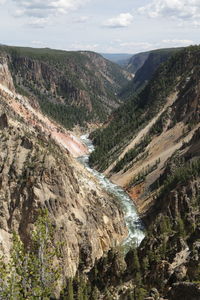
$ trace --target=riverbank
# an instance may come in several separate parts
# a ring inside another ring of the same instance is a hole
[[[96,177],[100,184],[106,191],[114,196],[118,200],[122,207],[124,214],[125,218],[125,222],[128,229],[128,237],[124,240],[123,245],[128,248],[134,244],[139,245],[143,239],[145,235],[144,234],[144,229],[143,227],[135,206],[132,199],[129,196],[122,188],[117,185],[113,183],[103,174],[91,168],[88,163],[89,161],[89,155],[85,155],[78,158],[79,162],[81,162],[89,172],[90,172]],[[91,140],[88,137],[88,135],[82,135],[80,138],[83,143],[87,146],[89,154],[90,153],[95,150]]]

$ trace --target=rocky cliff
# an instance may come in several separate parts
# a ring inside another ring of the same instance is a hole
[[[44,113],[53,118],[67,128],[71,128],[76,125],[84,126],[88,123],[101,122],[109,115],[111,111],[119,106],[120,100],[116,95],[122,86],[127,83],[130,78],[130,74],[122,69],[117,65],[105,59],[100,55],[92,52],[71,52],[47,49],[38,49],[0,46],[0,53],[6,57],[8,61],[8,66],[12,74],[16,90],[20,93],[30,98],[38,105],[39,105]]]
[[[173,55],[177,52],[180,51],[180,48],[168,48],[164,49],[161,49],[155,50],[148,52],[140,53],[133,56],[128,62],[126,67],[125,67],[129,72],[133,72],[134,74],[134,78],[124,87],[122,89],[119,94],[120,98],[126,100],[130,97],[131,98],[132,98],[134,93],[138,93],[148,82],[153,76],[155,72],[161,64],[165,62]]]
[[[103,130],[98,130],[91,135],[96,143],[101,145],[91,157],[91,162],[99,168],[98,155],[106,149],[106,161],[104,156],[103,168],[113,181],[126,188],[136,203],[146,228],[146,236],[140,246],[129,251],[125,258],[125,268],[124,261],[117,253],[110,263],[100,261],[96,268],[99,270],[108,268],[113,275],[111,285],[106,287],[106,282],[99,277],[95,283],[101,293],[108,294],[113,299],[146,299],[152,300],[159,299],[180,300],[199,299],[199,268],[200,264],[199,251],[199,230],[200,214],[199,210],[200,180],[200,97],[199,91],[200,81],[199,64],[200,48],[196,46],[188,48],[178,53],[173,57],[156,72],[153,78],[142,92],[122,107],[121,111],[117,111],[111,120]],[[118,277],[115,276],[116,271],[112,272],[115,261],[118,261]]]
[[[122,242],[127,233],[125,226],[121,209],[114,199],[103,190],[93,176],[73,158],[87,153],[85,146],[75,137],[55,122],[42,115],[38,108],[33,99],[20,94],[15,90],[10,70],[12,61],[11,56],[7,57],[3,55],[0,59],[0,178],[0,232],[1,252],[8,255],[11,244],[11,238],[13,231],[17,232],[25,244],[29,243],[30,233],[33,228],[40,208],[44,208],[48,210],[51,222],[55,230],[54,235],[55,243],[62,240],[62,265],[66,276],[74,276],[81,261],[83,269],[90,269],[96,258],[100,258],[108,249]],[[28,79],[32,71],[37,69],[36,74],[32,73],[34,80],[41,80],[42,65],[25,58],[15,60],[15,72],[19,63],[24,63],[20,66],[19,71],[26,67],[30,67],[25,74]]]

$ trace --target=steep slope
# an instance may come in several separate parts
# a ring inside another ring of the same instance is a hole
[[[159,68],[154,77],[142,92],[136,97],[127,103],[113,115],[113,119],[105,129],[94,132],[92,136],[97,146],[96,151],[92,154],[90,159],[91,163],[100,169],[105,171],[114,181],[119,183],[123,186],[130,186],[136,179],[138,174],[151,173],[154,168],[158,168],[162,169],[164,163],[175,151],[181,147],[182,143],[190,139],[199,123],[198,101],[198,80],[199,72],[198,65],[199,47],[191,47],[180,52],[175,55],[165,64]],[[153,177],[149,183],[153,182]],[[103,154],[103,159],[100,158]],[[159,171],[156,175],[159,176]]]
[[[102,122],[114,108],[118,107],[120,102],[116,94],[127,81],[130,76],[128,72],[124,71],[117,65],[106,60],[98,54],[91,52],[70,52],[47,49],[38,49],[14,47],[0,46],[0,52],[7,56],[9,63],[9,68],[12,74],[15,86],[18,91],[26,96],[33,99],[35,105],[39,104],[43,112],[52,117],[67,128],[70,128],[77,124],[83,126],[88,122]]]
[[[111,252],[105,257],[100,259],[93,270],[89,274],[89,282],[92,286],[96,286],[99,292],[99,299],[101,299],[101,294],[105,297],[109,294],[110,299],[116,299],[127,300],[131,299],[152,300],[160,299],[177,300],[181,299],[190,300],[194,300],[199,299],[200,295],[199,279],[200,277],[200,254],[199,235],[200,213],[199,209],[200,189],[200,152],[199,144],[200,130],[197,129],[192,139],[179,150],[167,163],[167,169],[159,183],[160,188],[154,186],[154,199],[155,203],[143,219],[147,226],[146,237],[137,249],[133,245],[133,249],[128,252],[124,259],[119,251]],[[94,269],[96,276],[94,281]]]
[[[89,283],[97,289],[98,299],[104,298],[127,300],[131,299],[150,300],[162,299],[175,300],[195,300],[200,298],[200,288],[199,284],[200,274],[200,249],[199,240],[200,212],[199,208],[200,192],[200,68],[199,64],[200,54],[200,47],[196,46],[187,48],[177,54],[158,70],[155,76],[140,95],[132,103],[137,120],[144,122],[141,126],[132,124],[127,125],[131,118],[126,118],[131,108],[130,102],[128,108],[124,104],[124,110],[117,111],[107,128],[100,133],[94,133],[97,142],[103,142],[109,154],[107,162],[111,163],[106,172],[110,175],[112,180],[127,188],[136,203],[146,227],[146,237],[136,249],[133,244],[133,249],[129,251],[125,257],[117,250],[100,259],[88,275]],[[120,123],[118,129],[121,130],[122,124],[127,127],[123,130],[117,144],[111,138],[116,131],[116,127],[112,127],[117,116]],[[115,150],[119,151],[112,165],[112,161]],[[108,136],[109,143],[105,143]],[[126,111],[126,116],[121,115]],[[120,144],[121,148],[117,148]]]
[[[133,96],[132,95],[132,94],[140,91],[148,82],[153,76],[155,72],[160,65],[161,64],[168,60],[171,56],[181,49],[182,48],[169,48],[165,49],[161,49],[143,53],[135,55],[129,62],[126,68],[129,72],[135,70],[134,74],[135,74],[134,78],[121,90],[119,95],[122,99],[126,99]]]
[[[147,52],[137,53],[127,60],[125,65],[127,70],[130,70],[128,71],[134,74],[143,66],[146,60],[147,60],[150,53],[150,51]]]
[[[12,231],[18,232],[24,244],[29,243],[30,232],[33,228],[40,208],[44,208],[48,210],[51,221],[54,227],[54,237],[55,243],[62,242],[62,259],[61,264],[65,276],[73,276],[81,262],[83,269],[90,269],[94,263],[95,259],[100,257],[111,247],[120,243],[127,234],[123,219],[123,214],[117,202],[102,189],[94,177],[83,168],[72,156],[79,156],[85,154],[87,150],[78,139],[54,122],[46,117],[35,107],[31,106],[32,100],[16,92],[11,74],[8,67],[8,59],[2,55],[0,59],[0,134],[1,138],[0,149],[0,197],[1,201],[0,212],[0,230],[1,252],[6,256],[10,252]]]

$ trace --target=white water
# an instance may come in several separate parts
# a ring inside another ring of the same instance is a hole
[[[125,221],[129,232],[128,236],[125,240],[123,244],[125,246],[130,246],[134,244],[135,244],[139,245],[143,239],[144,237],[144,229],[138,216],[136,208],[132,200],[124,190],[115,184],[114,184],[110,181],[101,173],[95,170],[90,168],[88,164],[89,159],[89,155],[84,156],[80,157],[77,159],[84,165],[86,169],[94,175],[98,180],[103,188],[107,191],[115,196],[121,204],[122,207],[124,212],[125,217]],[[81,139],[88,148],[90,153],[94,151],[94,147],[91,141],[90,139],[89,141],[88,135],[84,135],[80,137],[82,138]]]

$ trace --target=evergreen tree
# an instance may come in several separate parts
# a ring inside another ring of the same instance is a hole
[[[73,279],[69,278],[71,279],[68,279],[67,290],[67,296],[66,300],[74,300],[74,296],[73,283]]]
[[[42,211],[38,218],[35,225],[35,229],[33,232],[31,237],[32,241],[30,249],[25,249],[24,245],[17,234],[13,232],[13,246],[11,252],[11,257],[9,262],[6,266],[2,257],[0,261],[0,299],[19,300],[49,299],[55,290],[57,281],[59,279],[60,269],[58,266],[53,263],[55,258],[58,258],[58,249],[52,245],[53,237],[53,231],[46,211]]]

